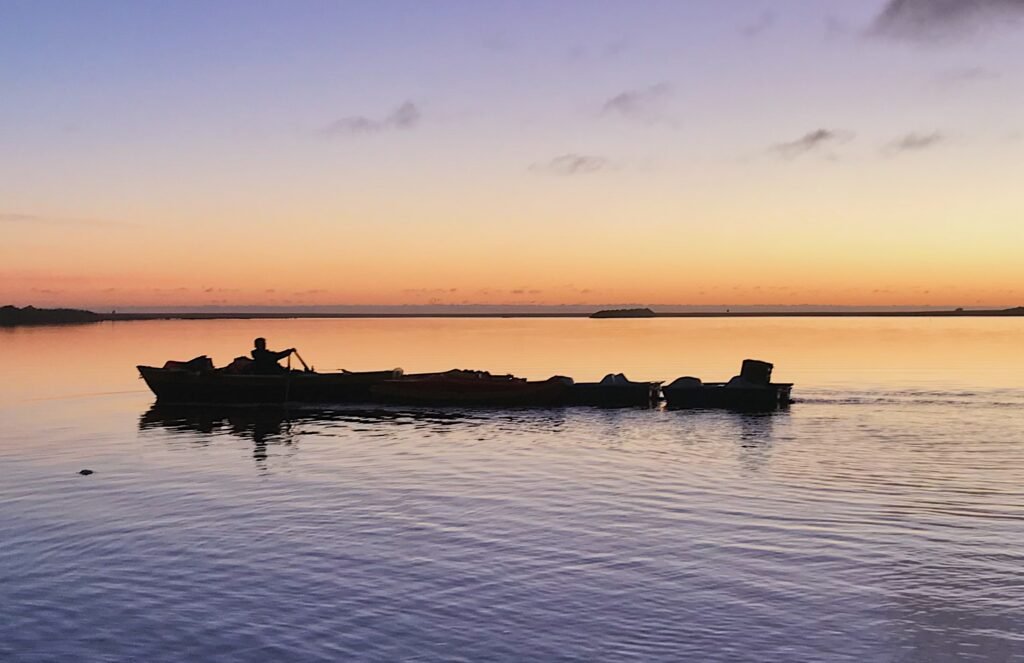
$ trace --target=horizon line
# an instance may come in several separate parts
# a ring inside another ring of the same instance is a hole
[[[58,304],[46,305],[24,304],[36,308],[74,308],[107,315],[112,312],[157,314],[206,313],[348,313],[354,314],[411,311],[451,311],[484,312],[491,310],[512,313],[519,311],[529,312],[578,313],[625,309],[647,308],[656,313],[695,312],[710,312],[777,311],[781,312],[822,310],[829,311],[957,311],[1009,310],[1021,306],[1007,303],[990,305],[936,304],[837,304],[831,303],[767,304],[675,304],[617,303],[595,304],[572,303],[557,304],[434,304],[302,304],[280,305],[244,304],[179,304],[175,305],[143,304],[116,305],[102,304]]]

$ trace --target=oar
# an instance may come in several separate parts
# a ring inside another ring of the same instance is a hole
[[[291,354],[289,354],[286,361],[287,366],[284,378],[285,387],[284,388],[284,397],[283,402],[286,403],[289,401],[290,391],[291,360]]]
[[[303,360],[301,356],[297,351],[298,350],[293,350],[293,353],[302,365],[306,372],[310,372],[311,370],[304,360]]]

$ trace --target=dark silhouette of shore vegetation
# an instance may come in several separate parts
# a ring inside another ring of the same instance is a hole
[[[65,308],[49,309],[43,309],[27,306],[20,308],[10,305],[0,307],[0,325],[5,327],[21,325],[47,325],[88,323],[102,321],[105,317],[92,311]]]

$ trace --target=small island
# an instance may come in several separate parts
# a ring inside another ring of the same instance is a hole
[[[656,313],[649,308],[631,308],[629,309],[615,309],[598,311],[592,314],[589,318],[651,318],[656,317]]]
[[[62,308],[54,309],[40,309],[30,305],[21,308],[11,305],[0,306],[0,327],[8,327],[22,325],[44,325],[89,323],[101,321],[104,317],[94,312],[83,310]]]

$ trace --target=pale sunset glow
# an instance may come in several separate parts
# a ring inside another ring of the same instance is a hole
[[[690,2],[349,2],[3,3],[0,7],[0,303],[105,309],[131,307],[477,304],[538,305],[636,303],[674,305],[1016,306],[1024,302],[1024,198],[1021,187],[1024,160],[1024,13],[1016,2],[992,3],[996,10],[929,15],[908,2],[705,0]]]

